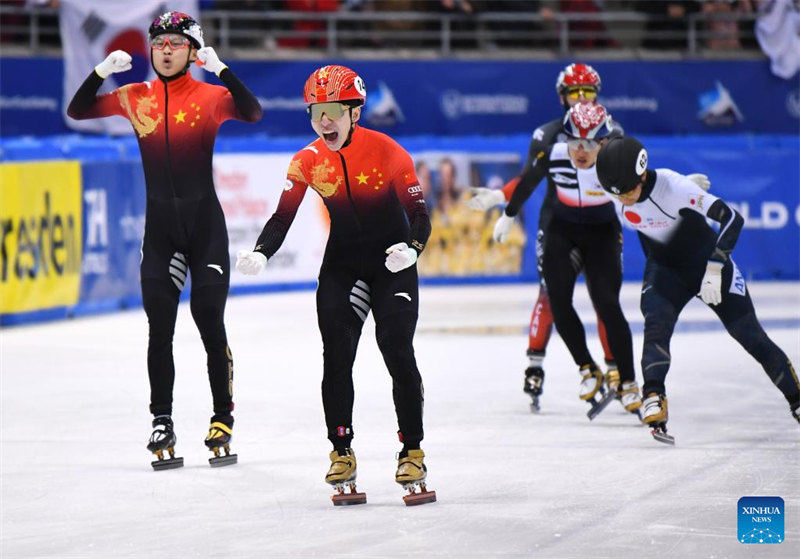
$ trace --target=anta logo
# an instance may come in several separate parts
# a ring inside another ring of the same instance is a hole
[[[404,298],[410,302],[412,300],[409,294],[405,292],[399,292],[394,294],[395,297],[399,297]]]
[[[207,267],[217,271],[220,275],[224,275],[223,270],[221,266],[216,264],[208,264]]]

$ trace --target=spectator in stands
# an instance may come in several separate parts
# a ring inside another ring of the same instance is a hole
[[[618,47],[619,45],[610,35],[603,21],[599,17],[594,20],[576,21],[569,24],[570,40],[570,46],[574,48]],[[602,10],[602,2],[598,0],[559,0],[558,7],[559,11],[563,13],[599,14]]]
[[[481,47],[485,48],[508,47],[549,47],[555,47],[557,43],[557,32],[554,19],[558,6],[558,0],[485,0],[480,7],[481,11],[505,13],[537,14],[543,18],[542,23],[521,19],[517,21],[493,21],[488,23],[486,27],[490,34],[489,41],[481,41]]]
[[[700,11],[702,2],[694,0],[678,0],[652,2],[652,0],[639,0],[635,6],[636,10],[649,16],[645,26],[646,37],[642,45],[644,48],[657,49],[675,49],[686,50],[688,46],[688,26],[689,16]]]
[[[453,34],[451,45],[456,48],[473,48],[477,46],[476,42],[474,38],[477,30],[477,26],[473,17],[457,17],[451,21],[451,31]],[[474,16],[478,11],[477,1],[472,0],[440,0],[438,8],[438,12],[458,16]]]
[[[286,26],[285,22],[276,22],[259,18],[254,18],[248,15],[241,15],[237,12],[272,12],[279,11],[283,6],[285,0],[228,0],[222,1],[218,0],[212,8],[231,12],[229,22],[232,33],[230,35],[229,44],[234,47],[242,47],[274,49],[276,44],[271,32]]]
[[[301,48],[318,47],[323,48],[327,47],[327,39],[323,37],[316,37],[310,34],[315,33],[324,33],[326,27],[324,19],[319,18],[304,20],[293,20],[292,29],[302,36],[287,38],[278,39],[278,44],[283,47],[297,47]],[[284,0],[284,9],[290,11],[317,13],[334,12],[339,10],[339,0]]]
[[[750,0],[706,0],[703,4],[702,9],[703,13],[713,16],[723,16],[721,17],[714,17],[708,21],[707,30],[706,46],[710,49],[736,50],[741,48],[739,20],[724,18],[729,14],[743,14],[752,13],[752,5]],[[752,31],[753,25],[751,21],[750,26]]]
[[[417,48],[425,46],[435,46],[436,42],[430,41],[428,45],[423,39],[414,36],[413,33],[421,33],[427,30],[433,31],[433,25],[429,30],[428,23],[424,21],[387,19],[377,19],[370,24],[372,35],[367,42],[371,45],[389,47],[396,47]],[[412,0],[372,0],[363,3],[362,11],[379,14],[383,12],[427,12],[431,9],[435,9],[436,4],[422,3]],[[409,37],[403,38],[398,36],[390,37],[394,33],[410,33]],[[438,30],[438,23],[434,29]]]

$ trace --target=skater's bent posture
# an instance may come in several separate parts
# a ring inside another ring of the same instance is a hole
[[[388,136],[357,126],[366,97],[365,83],[352,69],[331,64],[314,71],[305,84],[304,97],[313,130],[320,137],[294,155],[277,209],[265,225],[253,252],[239,251],[236,268],[245,274],[258,274],[281,246],[309,186],[322,198],[330,216],[330,233],[320,271],[316,296],[318,323],[323,343],[323,367],[322,394],[328,437],[333,446],[326,481],[341,491],[344,484],[353,489],[356,476],[356,459],[350,444],[354,435],[352,420],[354,395],[352,369],[363,324],[371,310],[374,316],[377,342],[393,381],[393,396],[402,447],[395,479],[400,484],[425,483],[424,454],[419,445],[423,437],[423,383],[415,359],[413,341],[418,315],[418,279],[416,262],[430,235],[430,219],[410,155]]]
[[[542,259],[542,272],[548,291],[555,323],[581,374],[580,399],[592,402],[603,386],[604,377],[587,348],[584,328],[571,302],[578,273],[571,259],[575,249],[581,254],[589,293],[594,306],[606,327],[609,345],[618,365],[620,381],[611,389],[618,393],[625,408],[634,413],[642,405],[635,379],[631,332],[618,300],[622,281],[621,250],[621,229],[612,204],[596,182],[595,161],[601,144],[618,131],[612,126],[610,117],[602,105],[593,102],[573,105],[565,115],[562,123],[567,141],[555,143],[540,154],[534,171],[540,179],[545,174],[557,193],[546,231],[547,238]],[[516,188],[507,207],[495,225],[495,241],[503,242],[517,213],[538,183],[538,178]]]
[[[522,390],[533,399],[534,411],[538,410],[540,397],[543,391],[544,377],[543,363],[553,327],[553,318],[547,288],[542,269],[542,258],[546,244],[548,226],[557,198],[555,183],[548,180],[540,211],[536,242],[537,265],[539,274],[539,293],[531,313],[527,353],[528,361]],[[562,116],[537,127],[532,134],[527,158],[519,175],[511,180],[501,189],[474,187],[470,190],[474,196],[466,203],[472,209],[485,211],[509,201],[516,188],[535,188],[535,182],[544,178],[538,166],[540,154],[547,151],[555,142],[566,142]],[[570,63],[558,74],[555,87],[560,104],[565,112],[578,103],[589,103],[596,100],[602,85],[601,76],[592,66],[582,63]],[[606,389],[614,391],[619,384],[619,372],[607,341],[607,336],[602,319],[598,316],[598,335],[602,344],[607,371],[605,375]],[[579,274],[583,265],[583,255],[574,248],[569,258]],[[707,177],[701,173],[688,176],[707,191],[710,186]],[[613,127],[621,132],[620,124],[614,120]]]
[[[628,137],[612,140],[600,150],[597,162],[597,175],[604,189],[613,197],[620,220],[638,232],[647,256],[640,306],[645,319],[642,361],[644,405],[643,421],[664,433],[668,415],[665,380],[671,362],[670,341],[680,312],[696,294],[716,313],[731,336],[758,361],[789,403],[792,415],[800,422],[800,386],[795,370],[784,352],[768,337],[758,320],[743,275],[730,256],[744,223],[743,218],[724,201],[702,190],[684,176],[672,170],[647,168],[647,151],[637,139]],[[719,234],[707,224],[707,218],[719,223]]]
[[[205,47],[201,28],[193,18],[181,12],[167,12],[157,17],[149,28],[151,63],[158,77],[150,82],[129,84],[101,96],[96,93],[108,75],[131,69],[131,56],[123,51],[114,51],[90,74],[69,104],[68,115],[76,120],[121,115],[130,121],[138,139],[145,174],[147,197],[146,218],[140,270],[143,305],[149,321],[148,371],[151,390],[150,405],[155,430],[147,447],[161,458],[164,449],[172,453],[176,440],[171,417],[173,400],[174,368],[172,346],[179,296],[189,273],[192,279],[191,310],[207,353],[208,374],[213,398],[213,414],[206,443],[211,450],[230,444],[233,421],[232,381],[233,367],[224,324],[224,310],[230,282],[230,264],[226,223],[212,180],[212,155],[216,133],[221,123],[232,118],[254,123],[263,116],[258,100],[219,58],[212,47]],[[187,70],[198,59],[225,83],[226,88],[195,81]]]

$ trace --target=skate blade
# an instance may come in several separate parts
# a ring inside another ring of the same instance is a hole
[[[403,500],[407,506],[413,506],[420,505],[437,501],[436,492],[434,491],[423,490],[419,492],[413,492],[403,497]]]
[[[540,405],[538,398],[539,397],[532,397],[532,401],[530,404],[530,409],[531,413],[538,414],[539,414],[541,410]]]
[[[588,401],[592,406],[587,413],[587,417],[591,420],[598,416],[601,412],[605,410],[608,405],[615,399],[615,393],[611,392],[608,392],[598,401],[594,398]]]
[[[675,440],[673,436],[667,434],[665,427],[656,426],[651,429],[651,434],[656,441],[669,445],[674,446],[675,444]]]
[[[228,455],[220,456],[216,456],[209,459],[209,465],[212,467],[222,467],[230,465],[238,464],[238,454],[230,454]]]
[[[153,470],[157,471],[180,468],[184,466],[184,461],[183,457],[179,457],[175,458],[165,459],[156,460],[151,463]]]
[[[347,493],[343,492],[332,495],[331,499],[334,506],[345,506],[363,504],[367,504],[367,498],[365,493],[357,493],[353,492]]]

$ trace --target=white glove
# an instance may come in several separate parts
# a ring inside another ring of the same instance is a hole
[[[108,55],[105,60],[96,66],[95,67],[95,71],[101,78],[106,79],[110,74],[127,71],[132,68],[132,58],[127,52],[120,50],[115,50]]]
[[[710,181],[706,175],[698,173],[694,174],[690,174],[685,176],[693,182],[698,186],[705,191],[709,190],[711,185]]]
[[[497,205],[505,203],[505,196],[501,190],[481,187],[470,187],[469,190],[473,197],[466,201],[467,207],[473,210],[480,211],[485,211]]]
[[[722,263],[714,261],[708,261],[705,274],[702,281],[699,295],[704,302],[709,305],[717,305],[722,301],[721,284],[721,272],[723,267]]]
[[[258,251],[239,250],[237,253],[237,261],[235,267],[238,271],[246,275],[256,275],[263,271],[267,264],[268,259],[265,255]]]
[[[387,256],[385,262],[386,268],[393,273],[396,273],[412,266],[417,261],[418,255],[417,251],[409,247],[404,241],[393,245],[386,249]]]
[[[493,231],[493,240],[498,243],[503,243],[505,242],[514,223],[514,218],[507,215],[503,212],[496,222]]]
[[[197,57],[198,61],[197,64],[207,71],[212,72],[218,76],[227,66],[220,60],[213,47],[203,47],[197,51]]]

